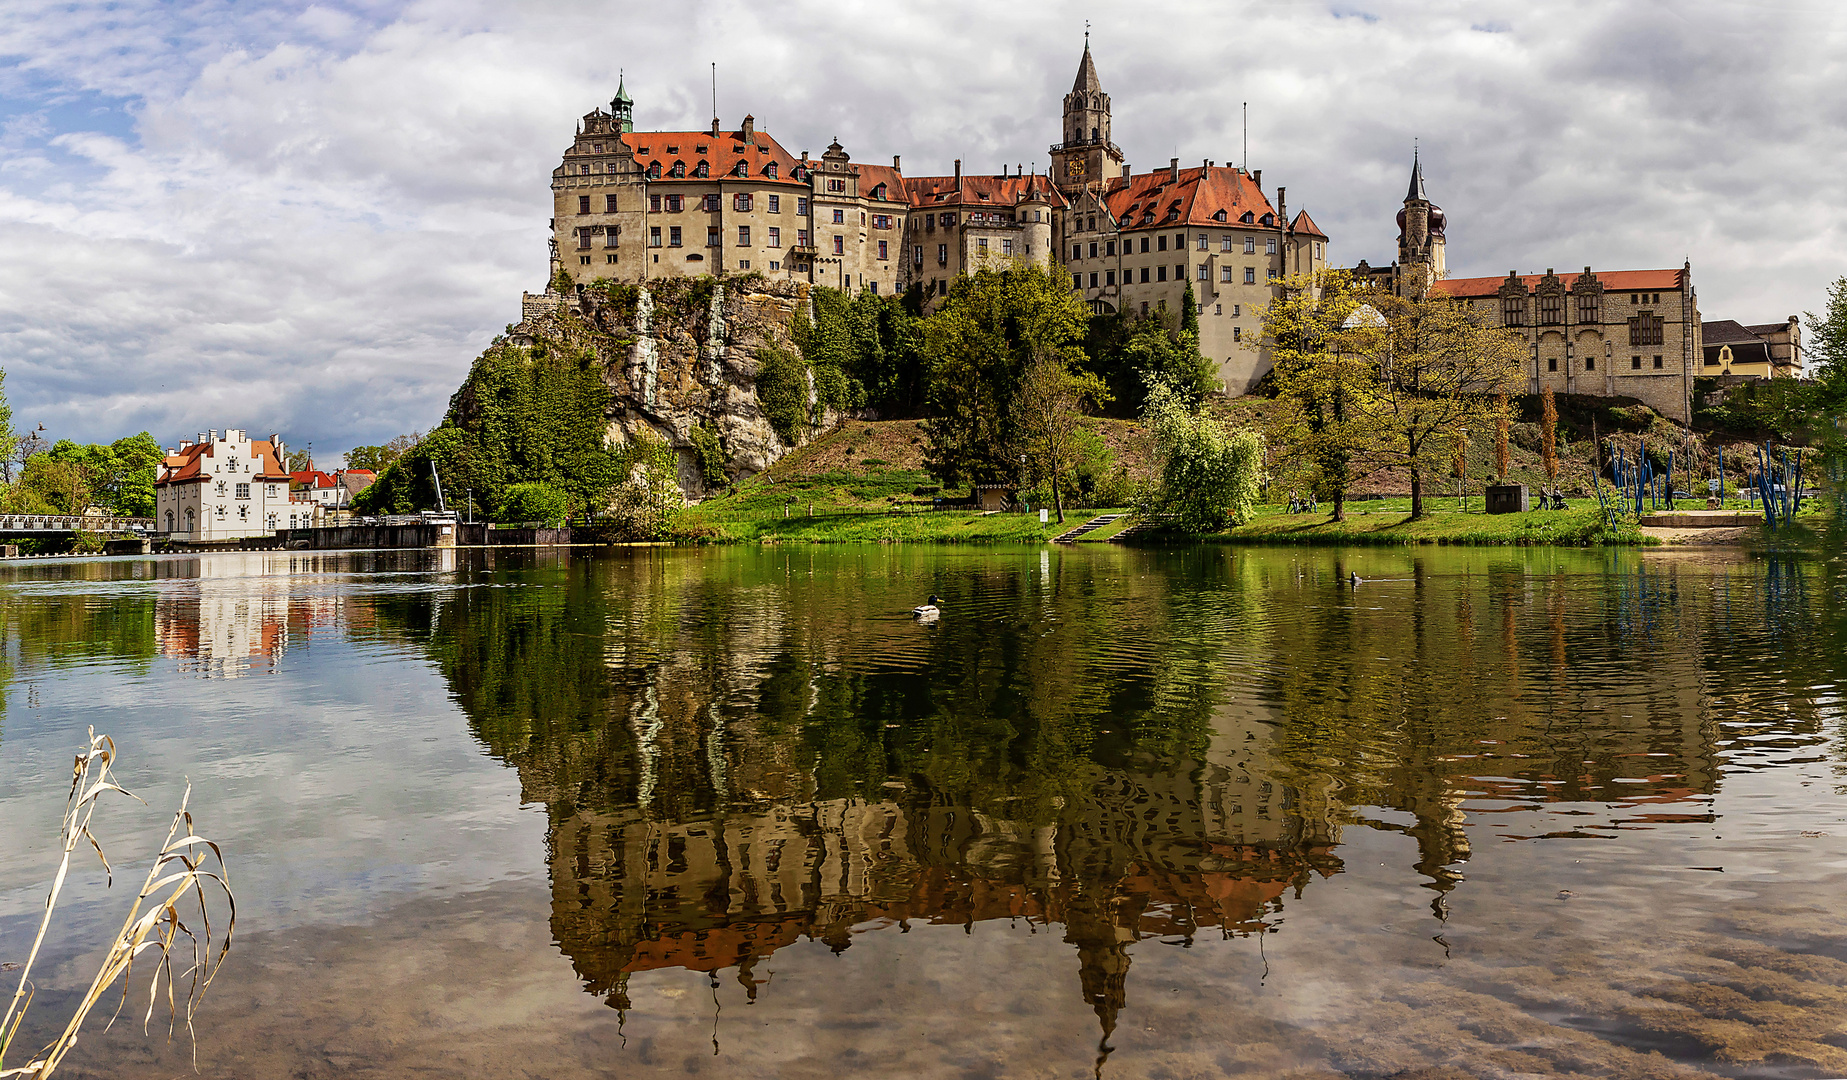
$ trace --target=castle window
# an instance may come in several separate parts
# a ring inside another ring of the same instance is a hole
[[[1175,240],[1175,250],[1184,250],[1186,246],[1186,234],[1182,232],[1176,235]]]
[[[604,152],[604,145],[599,143],[593,145],[593,152],[600,154]]]
[[[768,212],[774,214],[780,213],[780,195],[772,194],[767,197],[768,203]]]
[[[1222,303],[1215,304],[1215,309],[1214,314],[1223,316],[1223,307]]]
[[[1261,223],[1267,226],[1274,224],[1274,215],[1266,213],[1261,219]]]
[[[1094,241],[1089,243],[1088,248],[1089,257],[1094,259],[1098,257],[1098,243]]]
[[[937,251],[937,260],[940,265],[946,265],[948,261],[948,244],[939,244]]]
[[[1093,126],[1091,130],[1091,140],[1094,142],[1099,140],[1099,131],[1098,127]]]
[[[1653,356],[1653,367],[1656,369],[1663,369],[1663,358],[1660,354]]]
[[[841,208],[834,208],[832,214],[832,224],[844,224],[844,210]]]
[[[1564,321],[1564,298],[1562,294],[1554,293],[1548,293],[1539,295],[1539,312],[1541,325],[1562,325]]]
[[[886,199],[887,186],[882,183],[875,187],[872,194],[875,199],[883,200]]]
[[[810,246],[808,229],[797,229],[797,247],[806,247]]]
[[[709,226],[706,246],[711,247],[715,247],[720,246],[722,242],[719,228],[716,226]]]
[[[751,233],[750,226],[741,224],[738,228],[738,246],[749,246],[751,242]]]
[[[1249,284],[1254,284],[1256,280],[1254,267],[1245,267],[1244,283]]]
[[[1596,292],[1588,292],[1577,295],[1578,322],[1582,324],[1595,324],[1600,322],[1599,297]]]
[[[1151,209],[1143,213],[1143,224],[1150,224],[1154,222],[1155,216]]]
[[[923,227],[924,231],[934,231],[935,227],[935,215],[931,214],[924,214],[922,217]]]
[[[679,247],[683,246],[683,235],[682,228],[678,226],[674,226],[669,228],[669,246],[674,247]]]
[[[580,174],[587,175],[591,173],[593,167],[588,163],[580,164]]]
[[[982,237],[977,240],[978,253],[982,255],[986,255],[988,251],[988,238]]]
[[[1233,338],[1234,342],[1242,342],[1242,327],[1233,327]]]
[[[1078,243],[1073,243],[1072,248],[1072,256],[1073,262],[1082,258],[1082,245]]]
[[[1087,231],[1095,231],[1097,227],[1095,215],[1089,215],[1087,219],[1087,223],[1086,227]]]
[[[605,213],[613,213],[617,212],[617,196],[613,193],[605,194]]]
[[[830,178],[827,182],[827,190],[830,192],[840,193],[845,191],[845,181],[841,178]]]
[[[702,199],[702,209],[708,212],[717,212],[719,209],[719,196],[715,193],[705,195]]]
[[[752,194],[744,193],[734,195],[734,210],[744,212],[752,211],[753,201]]]
[[[1202,251],[1209,250],[1209,238],[1207,233],[1198,233],[1196,240],[1197,249]]]
[[[1089,287],[1093,289],[1097,288],[1099,285],[1099,275],[1096,271],[1089,274]]]
[[[1140,303],[1140,314],[1145,317],[1149,312],[1149,306],[1148,302],[1144,301]]]
[[[771,227],[767,229],[767,246],[771,248],[781,248],[780,231],[779,227]]]
[[[666,199],[668,212],[681,212],[684,204],[683,197],[679,195],[669,195]]]
[[[1232,283],[1234,280],[1234,272],[1232,266],[1221,266],[1221,283]]]
[[[924,258],[924,249],[922,245],[914,245],[913,250],[913,265],[918,267],[922,266]]]
[[[736,164],[733,170],[733,175],[740,177],[747,176],[748,170],[747,162],[739,160]]]
[[[1156,268],[1157,272],[1157,281],[1167,281],[1167,270],[1164,264]]]
[[[586,214],[590,213],[590,196],[578,196],[578,214]]]
[[[1504,326],[1512,327],[1525,325],[1525,295],[1502,297],[1502,321]]]
[[[880,229],[891,229],[893,224],[891,215],[873,215],[872,220],[872,227]]]
[[[1105,272],[1105,284],[1112,287],[1116,285],[1116,271],[1110,270]]]
[[[662,231],[661,227],[650,227],[649,242],[650,247],[662,247]]]
[[[1277,253],[1277,238],[1271,237],[1266,239],[1266,253],[1273,255]]]
[[[942,213],[940,216],[940,225],[945,228],[951,228],[955,223],[955,213]]]
[[[605,234],[606,243],[604,247],[612,249],[618,247],[619,234],[619,230],[617,226],[611,225],[606,227]]]
[[[660,212],[662,208],[662,197],[658,194],[649,196],[649,210],[656,213]]]
[[[809,211],[808,206],[808,199],[805,197],[798,197],[796,213],[799,215],[807,215]]]
[[[833,253],[836,255],[844,255],[844,238],[838,235],[833,237]]]
[[[1596,366],[1594,356],[1586,356],[1584,364],[1584,369],[1587,371],[1594,371]]]
[[[1663,319],[1650,313],[1644,312],[1628,320],[1630,345],[1659,345],[1663,343]]]
[[[1224,252],[1232,252],[1234,249],[1234,244],[1233,237],[1227,234],[1221,236],[1220,250]]]
[[[1197,265],[1196,272],[1197,279],[1202,282],[1209,282],[1210,278],[1209,273],[1209,264],[1202,263]]]
[[[881,239],[878,243],[878,258],[883,260],[888,258],[888,241]]]
[[[583,228],[576,230],[578,241],[579,241],[577,246],[581,249],[587,249],[591,247],[591,234],[589,228]]]
[[[1150,280],[1150,269],[1145,266],[1140,269],[1140,283],[1148,283]],[[1146,303],[1143,307],[1144,314],[1146,311]]]
[[[1167,251],[1167,238],[1165,234],[1162,234],[1157,237],[1157,250],[1162,251]]]
[[[1552,357],[1547,359],[1547,368],[1548,372],[1557,372],[1557,357]]]
[[[1073,273],[1072,280],[1074,289],[1083,289],[1083,279],[1081,273]]]
[[[1638,355],[1632,357],[1632,370],[1639,370],[1641,367],[1641,357]]]

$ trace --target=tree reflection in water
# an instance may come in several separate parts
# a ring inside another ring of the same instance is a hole
[[[453,591],[372,598],[363,633],[415,640],[436,659],[477,735],[548,811],[553,932],[589,991],[626,1010],[630,975],[666,966],[733,975],[755,1000],[765,957],[802,938],[845,951],[856,934],[1002,919],[1060,928],[1076,954],[1077,991],[1096,1012],[1106,1044],[1123,1008],[1134,942],[1277,932],[1285,908],[1317,879],[1342,872],[1342,830],[1360,827],[1408,833],[1439,920],[1470,859],[1469,823],[1559,802],[1595,806],[1568,835],[1602,835],[1641,822],[1705,821],[1739,729],[1795,745],[1823,739],[1817,703],[1796,687],[1767,711],[1747,665],[1769,653],[1818,671],[1837,653],[1840,599],[1811,563],[1651,561],[1631,553],[1366,554],[1366,584],[1347,587],[1348,556],[1226,550],[963,553],[927,550],[769,549],[561,556],[464,555]],[[903,612],[930,591],[947,597],[940,625],[918,627]]]

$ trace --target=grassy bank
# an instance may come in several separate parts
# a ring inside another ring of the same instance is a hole
[[[1284,507],[1262,506],[1250,522],[1237,528],[1199,538],[1206,542],[1262,544],[1365,545],[1436,544],[1493,546],[1639,544],[1645,541],[1631,516],[1612,532],[1598,507],[1581,505],[1569,510],[1490,515],[1479,509],[1448,508],[1438,508],[1424,520],[1411,520],[1407,498],[1350,505],[1346,522],[1331,522],[1328,510],[1290,515]],[[1153,533],[1146,542],[1159,543],[1170,538]]]

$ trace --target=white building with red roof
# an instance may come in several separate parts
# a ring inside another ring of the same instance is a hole
[[[288,513],[290,477],[284,465],[287,450],[277,434],[266,440],[250,440],[244,428],[200,433],[196,441],[182,441],[176,449],[170,447],[158,468],[155,483],[157,528],[175,539],[192,543],[215,543],[274,532]]]

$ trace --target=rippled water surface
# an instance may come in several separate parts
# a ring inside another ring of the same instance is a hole
[[[576,553],[245,554],[0,566],[4,701],[0,764],[0,961],[21,959],[43,898],[71,755],[92,725],[117,737],[122,779],[151,805],[111,805],[102,833],[118,860],[133,861],[191,778],[202,828],[224,843],[240,902],[238,941],[199,1018],[198,1069],[206,1076],[1219,1077],[1847,1077],[1847,761],[1841,683],[1847,664],[1847,570],[1820,560],[1598,551],[1145,551],[1080,549],[785,548]],[[129,898],[85,864],[46,955],[28,1039],[48,1038]],[[148,1077],[191,1073],[190,1048],[125,1024],[84,1037],[68,1075]],[[940,621],[920,626],[907,612],[933,591],[945,598]]]

